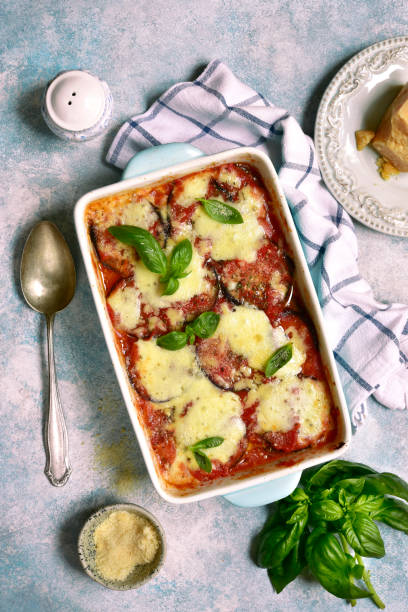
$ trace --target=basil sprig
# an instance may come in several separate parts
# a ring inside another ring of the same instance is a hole
[[[163,295],[171,295],[175,293],[179,287],[179,279],[186,277],[189,274],[184,272],[192,259],[192,246],[189,240],[185,239],[180,242],[173,248],[168,259],[164,252],[155,238],[150,232],[140,227],[129,225],[121,225],[119,226],[112,226],[107,229],[119,241],[134,247],[146,268],[155,273],[161,275],[159,279],[164,285]]]
[[[376,522],[380,521],[408,534],[408,483],[391,473],[379,473],[364,464],[336,460],[303,472],[301,485],[290,495],[276,504],[275,511],[267,520],[258,538],[257,564],[267,569],[270,581],[277,593],[281,592],[307,565],[323,587],[335,596],[349,600],[354,605],[356,599],[370,597],[379,608],[385,607],[375,590],[363,562],[362,557],[382,558],[385,553],[383,540]]]
[[[202,313],[193,321],[186,326],[185,331],[173,331],[161,336],[157,340],[157,345],[168,350],[178,350],[184,347],[187,343],[194,344],[196,336],[203,339],[208,338],[214,334],[219,323],[220,315],[212,311],[208,311],[203,313]]]
[[[266,363],[264,370],[265,376],[268,378],[272,376],[280,369],[289,362],[292,357],[293,353],[292,343],[288,343],[281,347],[274,352],[269,358]]]
[[[225,224],[242,224],[244,221],[241,214],[237,209],[218,200],[214,199],[208,199],[199,198],[198,201],[202,204],[205,211],[209,217],[218,222]]]
[[[196,461],[200,469],[210,474],[212,470],[212,464],[210,460],[207,455],[202,450],[212,448],[219,446],[224,442],[224,437],[214,436],[201,440],[190,446],[188,448],[193,454]]]

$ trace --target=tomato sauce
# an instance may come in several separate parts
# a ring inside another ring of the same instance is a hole
[[[226,164],[211,169],[206,198],[221,199],[232,204],[239,201],[240,191],[248,185],[266,204],[257,218],[265,233],[265,240],[257,252],[254,263],[241,260],[217,261],[211,260],[211,240],[194,237],[194,245],[204,258],[211,289],[183,302],[171,303],[171,309],[177,309],[183,315],[177,323],[169,315],[168,308],[154,308],[140,300],[140,320],[135,330],[121,331],[116,313],[107,303],[107,309],[113,325],[118,348],[125,359],[130,380],[137,393],[136,404],[159,469],[165,480],[168,471],[176,457],[176,443],[171,417],[151,401],[137,374],[138,353],[137,340],[155,337],[176,329],[183,329],[185,324],[209,309],[220,313],[222,304],[245,305],[264,310],[273,327],[282,326],[290,340],[294,329],[306,348],[306,358],[297,377],[308,377],[318,381],[326,380],[315,332],[293,278],[294,271],[280,224],[274,210],[273,195],[268,193],[258,172],[248,164]],[[270,381],[259,371],[247,374],[249,382],[248,388],[241,384],[244,370],[250,370],[244,358],[234,353],[216,339],[197,339],[195,344],[200,368],[215,385],[239,396],[242,406],[241,418],[245,426],[245,434],[233,455],[226,463],[214,460],[209,474],[188,462],[179,465],[179,469],[187,483],[171,483],[180,489],[203,485],[214,480],[250,471],[272,463],[276,465],[294,465],[297,458],[285,458],[287,454],[305,447],[308,443],[298,441],[300,423],[295,422],[289,431],[277,431],[261,432],[257,420],[257,403],[247,404],[249,389]],[[98,269],[105,296],[133,281],[129,252],[122,248],[104,226],[98,227],[97,203],[92,203],[89,215],[89,233],[95,248]],[[141,190],[138,197],[144,196],[157,210],[157,219],[149,229],[162,245],[166,244],[167,236],[177,232],[177,224],[189,224],[198,206],[198,201],[184,206],[176,202],[183,192],[183,179],[177,179],[160,186]],[[337,411],[333,408],[320,434],[312,443],[315,448],[336,440],[336,423]],[[229,172],[238,178],[239,186],[222,179]],[[187,403],[180,417],[186,416],[191,406]],[[111,206],[119,206],[120,198],[113,198]]]

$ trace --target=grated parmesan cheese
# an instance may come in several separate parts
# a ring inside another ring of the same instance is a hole
[[[95,562],[97,570],[104,579],[109,580],[123,581],[137,565],[149,563],[154,559],[159,546],[159,539],[155,529],[147,518],[127,511],[117,511],[112,513],[95,529],[94,537],[96,552]]]

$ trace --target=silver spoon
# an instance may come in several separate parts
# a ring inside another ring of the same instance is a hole
[[[59,395],[55,370],[53,342],[53,325],[55,313],[66,307],[74,295],[76,279],[75,269],[73,259],[68,246],[58,228],[52,223],[48,221],[41,221],[33,228],[28,237],[23,251],[20,272],[20,278],[22,290],[25,299],[30,307],[46,316],[47,327],[49,374],[49,407],[45,433],[47,458],[46,462],[45,473],[54,486],[62,486],[67,482],[72,470],[69,459],[68,450],[68,437]]]

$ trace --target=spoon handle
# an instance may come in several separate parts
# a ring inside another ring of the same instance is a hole
[[[53,486],[63,486],[67,482],[72,470],[69,459],[68,450],[68,436],[58,390],[55,368],[53,340],[53,332],[54,314],[46,315],[47,323],[48,357],[49,367],[49,406],[46,425],[46,442],[47,460],[45,469],[45,473]]]

